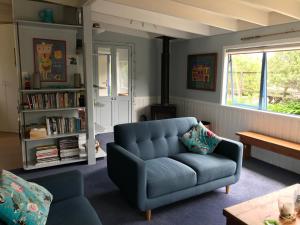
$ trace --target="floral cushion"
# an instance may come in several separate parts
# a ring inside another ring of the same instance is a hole
[[[46,223],[50,205],[53,198],[52,194],[47,191],[46,189],[39,185],[31,182],[28,182],[17,176],[7,171],[3,170],[2,169],[0,177],[0,220],[1,220],[9,225],[17,224],[28,225],[45,225]]]
[[[201,154],[208,154],[213,152],[215,148],[222,139],[222,138],[218,136],[208,129],[200,122],[199,123],[199,124],[195,126],[189,131],[182,136],[181,139],[182,142],[190,151]]]

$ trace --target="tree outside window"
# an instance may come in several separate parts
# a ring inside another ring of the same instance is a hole
[[[227,89],[226,104],[229,105],[234,105],[242,107],[254,108],[259,109],[282,113],[295,114],[300,115],[300,50],[287,51],[259,52],[253,53],[231,54],[228,55]],[[265,94],[266,92],[266,96],[265,100],[263,98]],[[265,56],[265,60],[263,60],[263,55]],[[261,103],[265,101],[266,105]]]

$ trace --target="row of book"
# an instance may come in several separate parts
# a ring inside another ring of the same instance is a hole
[[[83,94],[79,92],[73,92],[63,93],[57,92],[59,93],[50,93],[30,94],[26,94],[24,97],[24,105],[27,105],[28,109],[45,109],[58,108],[77,107],[81,106],[80,102],[80,98],[82,98]]]
[[[86,123],[85,120],[85,116],[83,117],[78,117],[80,118],[74,117],[69,118],[65,117],[46,117],[46,124],[47,134],[50,135],[61,134],[79,132],[85,130]]]

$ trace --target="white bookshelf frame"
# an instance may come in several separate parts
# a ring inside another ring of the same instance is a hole
[[[23,168],[26,170],[30,170],[50,167],[63,165],[81,162],[87,162],[89,157],[89,152],[94,151],[94,148],[89,151],[89,146],[87,143],[87,157],[73,160],[55,162],[47,164],[35,164],[33,159],[28,157],[33,149],[28,149],[27,145],[31,143],[43,145],[43,142],[51,140],[55,140],[61,138],[67,137],[78,136],[85,133],[88,139],[88,131],[92,129],[87,121],[85,130],[77,132],[53,135],[49,135],[43,138],[35,139],[25,138],[25,131],[26,117],[31,115],[33,113],[49,112],[76,111],[81,110],[85,110],[87,118],[89,113],[89,109],[87,106],[87,86],[85,68],[83,73],[84,81],[84,87],[80,88],[75,88],[71,87],[38,89],[22,89],[22,72],[20,51],[21,51],[19,43],[21,38],[19,35],[19,26],[33,27],[37,27],[40,29],[70,30],[76,30],[82,32],[84,32],[82,25],[59,24],[55,23],[47,23],[35,21],[21,20],[15,20],[16,52],[16,62],[19,78],[19,117],[21,137],[22,156],[23,162]],[[38,109],[23,109],[21,105],[23,95],[27,94],[46,93],[57,93],[60,92],[65,92],[69,93],[74,92],[84,92],[86,97],[86,107],[72,107],[60,108]],[[82,46],[83,50],[81,54],[82,54],[84,59],[83,68],[87,66],[85,56],[84,46]],[[83,41],[84,43],[84,34],[82,34]]]

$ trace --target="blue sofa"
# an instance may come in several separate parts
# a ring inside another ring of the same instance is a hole
[[[147,220],[151,220],[151,209],[155,208],[226,186],[226,192],[230,191],[228,186],[235,183],[239,180],[242,163],[243,145],[239,142],[226,139],[222,140],[212,154],[206,155],[202,155],[188,152],[179,139],[183,134],[191,129],[191,127],[197,124],[196,118],[190,117],[180,118],[150,121],[135,123],[118,125],[114,127],[114,134],[115,142],[107,144],[107,164],[109,177],[119,188],[122,194],[141,211],[145,211]]]
[[[102,225],[94,209],[89,202],[84,196],[84,190],[83,177],[79,171],[71,171],[54,175],[46,176],[41,178],[35,179],[30,181],[37,183],[44,187],[52,193],[54,197],[51,205],[49,214],[46,225]],[[4,225],[4,223],[0,222],[0,225]]]

